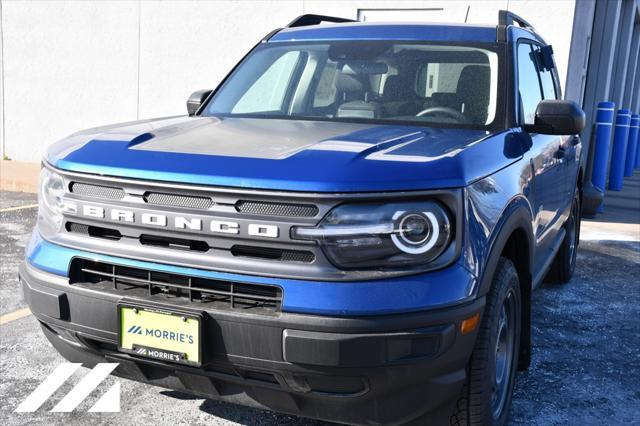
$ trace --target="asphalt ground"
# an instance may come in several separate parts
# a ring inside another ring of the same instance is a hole
[[[556,424],[638,424],[640,417],[640,198],[640,190],[631,196],[631,208],[624,216],[624,229],[611,224],[602,232],[604,224],[594,221],[584,224],[575,278],[568,284],[561,286],[544,286],[534,293],[533,318],[533,361],[530,369],[518,375],[511,416],[511,424],[543,425]],[[322,425],[318,422],[194,397],[122,379],[108,378],[71,414],[47,412],[80,380],[86,371],[77,373],[64,385],[35,413],[13,413],[14,409],[64,360],[45,339],[36,320],[26,311],[17,279],[17,268],[36,218],[35,195],[2,191],[0,199],[0,404],[0,425],[48,424],[91,424],[96,425],[119,424],[310,425]],[[117,380],[122,383],[121,413],[87,413],[88,408]]]

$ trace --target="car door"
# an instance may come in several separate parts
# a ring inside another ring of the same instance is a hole
[[[564,218],[569,212],[573,198],[579,164],[579,136],[567,135],[565,136],[557,136],[559,139],[559,148],[554,152],[555,162],[556,190],[551,195],[557,197],[554,203],[560,205],[560,217],[556,218],[555,226],[558,228],[564,223]],[[544,47],[533,45],[534,58],[537,58],[537,64],[542,90],[543,99],[561,99],[560,87],[558,81],[557,73],[551,52],[550,46]]]
[[[536,271],[543,266],[547,256],[554,244],[557,233],[559,219],[563,210],[566,190],[563,186],[561,172],[563,154],[561,149],[563,138],[558,136],[530,133],[531,141],[531,147],[528,157],[531,165],[533,176],[533,187],[531,201],[534,217],[534,229],[536,241],[536,253],[534,267]],[[520,41],[516,47],[519,106],[519,121],[521,125],[534,123],[537,105],[544,97],[539,70],[537,52],[538,46],[526,41]]]

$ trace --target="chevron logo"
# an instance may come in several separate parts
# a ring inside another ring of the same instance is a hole
[[[133,325],[127,332],[129,333],[142,335],[142,327],[140,326]]]
[[[109,375],[118,365],[118,363],[99,363],[82,378],[53,408],[50,412],[71,412],[83,402]],[[59,366],[13,411],[17,413],[32,413],[39,409],[78,369],[83,364],[77,363],[66,363]],[[120,412],[120,382],[116,382],[88,411],[93,412]]]

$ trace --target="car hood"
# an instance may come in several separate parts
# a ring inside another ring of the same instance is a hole
[[[500,169],[515,159],[503,154],[504,133],[491,135],[486,131],[394,125],[379,125],[338,122],[245,118],[171,117],[102,127],[79,132],[53,145],[46,154],[45,160],[55,167],[70,171],[130,178],[220,186],[278,190],[325,192],[356,192],[427,189],[460,187]]]

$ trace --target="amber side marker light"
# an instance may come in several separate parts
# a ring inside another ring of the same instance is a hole
[[[480,318],[480,314],[478,313],[462,321],[460,328],[461,334],[463,335],[467,334],[471,332],[476,328],[479,323]]]

